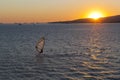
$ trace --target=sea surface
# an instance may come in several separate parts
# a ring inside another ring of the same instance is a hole
[[[99,24],[96,23],[92,24],[24,24],[20,25],[16,24],[0,24],[0,80],[120,80],[120,23],[101,23],[103,24],[97,23]],[[44,36],[45,38],[45,43],[44,50],[43,54],[40,54],[36,51],[35,46],[38,40]]]

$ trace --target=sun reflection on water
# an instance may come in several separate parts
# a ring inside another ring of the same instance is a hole
[[[92,26],[90,37],[89,39],[90,39],[88,43],[89,47],[88,49],[87,47],[87,53],[86,51],[87,55],[88,53],[89,59],[88,61],[84,61],[83,63],[83,67],[84,66],[87,68],[89,68],[87,69],[93,72],[88,72],[90,71],[87,72],[89,76],[90,76],[97,79],[102,79],[103,78],[103,74],[100,75],[100,73],[104,71],[104,73],[108,72],[110,70],[105,67],[101,65],[103,65],[108,64],[108,60],[105,56],[101,56],[105,53],[105,49],[103,48],[104,44],[101,40],[102,40],[100,32],[101,27],[98,25],[96,24]],[[95,74],[98,75],[100,76],[95,76]],[[90,75],[93,74],[94,73],[94,75]],[[113,72],[112,70],[111,72]]]

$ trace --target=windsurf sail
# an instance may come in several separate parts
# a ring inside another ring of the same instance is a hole
[[[45,38],[43,37],[41,37],[39,41],[37,43],[35,47],[36,47],[36,49],[39,53],[43,53],[43,49],[45,44]]]

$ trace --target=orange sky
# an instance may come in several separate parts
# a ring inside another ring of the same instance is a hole
[[[42,22],[58,21],[71,20],[81,18],[87,18],[89,14],[93,11],[97,11],[101,12],[105,16],[119,15],[120,13],[120,0],[0,0],[0,23],[13,23],[18,22],[23,23]]]

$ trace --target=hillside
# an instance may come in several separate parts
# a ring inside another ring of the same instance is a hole
[[[67,21],[64,21],[52,22],[49,23],[120,23],[120,15],[115,16],[103,17],[96,20],[89,18],[79,19]]]

